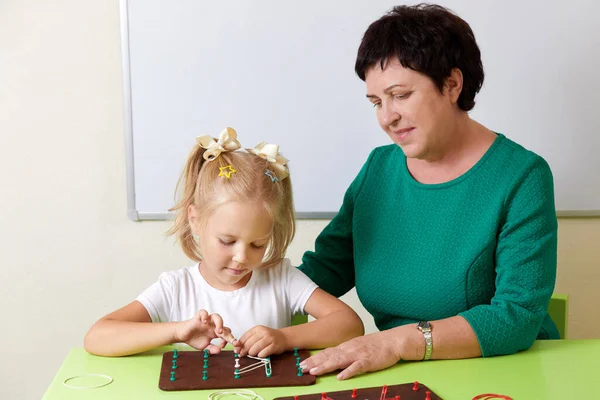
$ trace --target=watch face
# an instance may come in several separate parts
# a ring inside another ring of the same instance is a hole
[[[431,325],[430,325],[429,321],[420,321],[418,324],[418,328],[423,330],[427,330],[431,329]]]

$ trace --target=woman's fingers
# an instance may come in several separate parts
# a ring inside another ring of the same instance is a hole
[[[342,380],[347,379],[359,374],[369,371],[366,360],[360,359],[353,362],[345,369],[337,375],[337,380]]]
[[[329,348],[322,351],[301,362],[300,366],[306,373],[306,371],[312,375],[320,375],[339,369],[348,367],[354,360],[343,350],[338,347]]]

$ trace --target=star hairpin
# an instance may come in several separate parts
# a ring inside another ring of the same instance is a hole
[[[280,180],[279,179],[273,171],[267,169],[265,173],[268,177],[270,177],[272,182],[276,182]]]
[[[225,177],[228,179],[230,179],[232,173],[238,172],[230,165],[226,165],[228,166],[221,167],[219,168],[220,170],[218,177],[224,176]]]

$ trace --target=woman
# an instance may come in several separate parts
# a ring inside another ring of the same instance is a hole
[[[313,356],[301,364],[304,370],[316,375],[342,368],[337,379],[345,379],[359,373],[383,369],[402,360],[454,359],[508,354],[529,348],[536,339],[558,339],[558,332],[547,311],[556,276],[557,228],[551,172],[545,160],[502,135],[492,131],[468,117],[484,78],[479,49],[468,23],[438,5],[397,6],[367,29],[358,51],[355,70],[366,85],[366,96],[374,105],[379,124],[395,144],[375,149],[345,194],[341,210],[316,240],[315,251],[305,253],[300,269],[326,291],[339,297],[355,286],[361,302],[373,316],[380,332],[354,339]]]

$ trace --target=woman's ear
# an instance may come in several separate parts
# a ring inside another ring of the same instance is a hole
[[[450,96],[451,103],[456,103],[462,91],[463,83],[463,75],[460,69],[456,68],[453,68],[450,75],[446,80],[444,89],[446,93]]]

